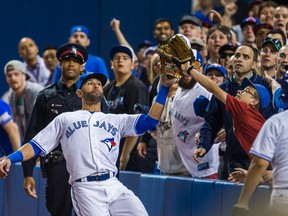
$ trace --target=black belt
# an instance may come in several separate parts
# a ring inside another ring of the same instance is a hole
[[[103,181],[111,178],[115,176],[115,173],[113,172],[107,172],[109,173],[98,174],[89,176],[79,179],[78,179],[74,182],[84,182],[99,181]]]

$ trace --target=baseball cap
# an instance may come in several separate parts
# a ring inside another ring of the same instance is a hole
[[[73,27],[72,27],[70,31],[70,36],[71,36],[76,32],[84,32],[87,36],[89,39],[90,37],[89,29],[85,26],[81,25],[77,25]]]
[[[263,47],[267,44],[269,43],[273,44],[276,50],[279,51],[281,49],[282,45],[280,40],[275,38],[266,37],[263,42],[261,47]]]
[[[31,77],[27,74],[26,69],[24,63],[18,60],[12,60],[8,62],[7,62],[5,66],[4,67],[4,73],[6,76],[6,73],[12,70],[16,70],[22,72],[26,75],[26,80],[27,80]]]
[[[132,60],[133,58],[133,54],[131,48],[128,47],[123,45],[117,45],[119,46],[115,46],[110,50],[109,55],[111,60],[112,59],[116,53],[124,53],[128,55]]]
[[[88,53],[86,49],[82,45],[73,43],[68,43],[59,47],[56,54],[57,58],[59,61],[60,62],[65,59],[72,57],[74,57],[80,60],[81,64],[85,63],[86,62],[88,57]]]
[[[202,27],[202,23],[199,18],[194,15],[186,15],[182,16],[181,20],[180,18],[179,26],[185,23],[190,23],[200,27]]]
[[[250,24],[255,25],[259,24],[259,20],[253,17],[248,17],[244,19],[243,19],[240,25],[241,25],[241,29],[243,29],[244,26]]]
[[[228,54],[231,54],[231,56],[234,55],[235,52],[238,47],[238,45],[236,44],[228,43],[220,47],[219,52],[220,57],[223,57]]]
[[[152,42],[148,40],[145,40],[139,44],[138,45],[138,50],[140,50],[142,48],[147,48],[151,46],[152,46]]]
[[[190,39],[191,47],[192,47],[198,50],[199,49],[200,49],[206,46],[202,40],[203,39],[193,37],[193,38]]]
[[[154,46],[150,46],[152,47],[149,47],[144,50],[143,57],[146,58],[148,54],[154,54],[156,51],[156,47]]]
[[[200,66],[202,66],[202,62],[203,60],[202,56],[199,51],[195,49],[191,49],[195,57],[195,61],[199,62],[200,64]]]
[[[207,72],[210,70],[214,69],[220,71],[225,78],[227,75],[226,69],[221,65],[220,64],[212,63],[214,64],[210,64],[207,68],[206,66],[206,70],[204,72],[205,75],[207,75]]]
[[[256,35],[259,29],[266,29],[273,30],[273,26],[267,23],[260,23],[256,24],[253,28],[253,31],[255,35]]]
[[[260,110],[262,110],[268,107],[270,102],[270,95],[267,89],[267,88],[260,84],[255,84],[251,82],[248,78],[244,78],[242,82],[242,86],[246,87],[252,85],[257,91],[259,96],[260,102]]]
[[[213,26],[213,24],[209,22],[203,21],[202,22],[202,27],[205,27],[209,29]]]
[[[91,72],[87,72],[85,73],[79,77],[79,78],[76,85],[77,89],[81,89],[81,88],[86,81],[91,78],[95,78],[99,80],[101,83],[103,87],[105,85],[107,81],[107,77],[104,74],[100,73]]]

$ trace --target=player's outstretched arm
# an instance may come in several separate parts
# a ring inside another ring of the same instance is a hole
[[[10,169],[11,164],[14,163],[21,162],[30,159],[35,156],[38,156],[39,152],[40,154],[40,149],[36,146],[32,144],[28,143],[27,143],[21,147],[21,148],[4,158],[0,163],[0,177],[2,178],[6,178]]]
[[[198,71],[194,69],[191,66],[190,62],[186,62],[186,63],[181,65],[181,69],[185,77],[189,75],[193,77],[192,78],[205,88],[206,90],[210,92],[214,95],[221,101],[225,104],[226,104],[227,93],[220,88],[216,83],[209,78]]]

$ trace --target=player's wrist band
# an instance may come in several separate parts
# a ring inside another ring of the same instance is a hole
[[[7,156],[7,159],[8,157],[11,161],[11,163],[15,163],[23,161],[23,156],[22,152],[18,150],[19,151],[16,151],[13,153]]]
[[[167,87],[162,85],[161,84],[155,101],[160,104],[165,105],[166,99],[167,96],[169,91],[169,87]]]

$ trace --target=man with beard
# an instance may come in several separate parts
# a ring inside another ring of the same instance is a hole
[[[143,114],[134,115],[122,114],[104,114],[101,110],[101,99],[103,96],[103,87],[108,79],[104,75],[97,73],[88,73],[81,75],[77,83],[77,89],[76,94],[82,101],[82,109],[74,112],[67,112],[58,116],[45,128],[27,143],[18,151],[1,161],[0,170],[0,177],[6,177],[12,163],[23,161],[39,154],[46,155],[54,149],[61,143],[63,154],[67,162],[67,169],[70,175],[69,182],[72,186],[71,197],[72,195],[73,205],[77,215],[127,215],[147,216],[148,214],[140,200],[115,177],[117,170],[116,163],[119,152],[120,142],[121,138],[127,136],[137,136],[147,131],[152,129],[157,125],[163,110],[167,95],[169,91],[169,87],[175,83],[175,79],[169,79],[165,76],[161,76],[161,84],[158,96],[147,115]]]
[[[33,108],[34,104],[38,94],[43,88],[40,84],[31,82],[29,80],[30,76],[26,72],[24,63],[20,61],[16,60],[11,60],[5,65],[4,70],[5,77],[7,82],[9,86],[12,90],[9,96],[9,103],[11,107],[13,119],[18,126],[20,134],[21,140],[23,142],[24,137],[29,121]]]
[[[172,114],[171,113],[172,125],[174,134],[174,138],[182,160],[185,166],[189,172],[192,177],[215,179],[219,178],[217,174],[219,164],[218,147],[219,146],[215,145],[208,154],[203,157],[200,164],[196,163],[193,159],[193,152],[197,147],[195,141],[195,136],[197,132],[199,132],[201,126],[204,122],[204,118],[198,115],[197,114],[199,110],[199,103],[196,103],[201,96],[203,102],[203,98],[208,101],[211,97],[211,94],[191,77],[185,75],[180,78],[179,83],[179,87],[176,91],[171,110]],[[181,70],[174,66],[170,66],[176,70]],[[201,68],[199,68],[199,73],[201,73]]]
[[[226,153],[228,157],[229,173],[233,172],[235,168],[241,168],[248,169],[250,162],[249,158],[237,140],[234,133],[231,113],[227,112],[223,103],[213,96],[208,107],[208,112],[205,117],[205,121],[200,130],[200,140],[198,148],[194,153],[195,157],[197,158],[199,148],[204,148],[208,153],[213,144],[216,136],[220,129],[224,126],[226,133],[226,140],[227,146]],[[268,88],[268,84],[263,77],[259,76],[254,70],[256,66],[257,55],[257,50],[250,45],[242,45],[236,49],[232,64],[234,73],[227,81],[220,85],[221,88],[230,95],[235,96],[238,90],[242,90],[246,87],[241,83],[246,76],[253,84],[260,84]],[[276,112],[270,106],[264,110],[260,110],[261,113],[266,119]],[[229,176],[226,173],[225,178]]]
[[[78,44],[69,43],[61,46],[57,51],[57,57],[61,71],[61,79],[56,83],[49,86],[40,92],[36,100],[25,137],[25,143],[32,139],[35,135],[49,124],[55,117],[64,112],[69,112],[81,109],[82,105],[81,100],[76,94],[76,83],[80,75],[83,70],[83,66],[88,57],[88,53],[84,47]],[[62,152],[61,145],[55,144],[57,147],[44,157],[40,157],[41,166],[43,177],[47,177],[46,198],[46,206],[51,215],[56,216],[71,216],[72,208],[72,204],[70,192],[71,187],[68,183],[69,177],[66,167],[66,162]],[[37,198],[35,182],[33,178],[33,169],[36,162],[36,157],[23,163],[24,181],[24,188],[28,195],[34,198]],[[108,109],[104,107],[105,103],[101,103],[101,110],[106,113]]]

